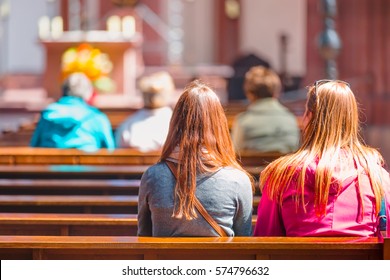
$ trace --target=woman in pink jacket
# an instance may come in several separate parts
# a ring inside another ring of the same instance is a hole
[[[263,194],[258,209],[258,216],[254,232],[254,236],[379,236],[379,230],[381,202],[385,201],[387,221],[389,220],[390,208],[390,183],[389,174],[382,168],[383,160],[380,154],[376,150],[365,145],[359,136],[359,125],[357,104],[353,93],[346,82],[333,80],[322,80],[317,82],[309,89],[304,120],[304,130],[301,148],[296,152],[278,159],[271,163],[261,174],[260,187]],[[387,236],[390,232],[390,226],[387,225]]]

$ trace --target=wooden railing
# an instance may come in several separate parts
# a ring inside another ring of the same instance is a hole
[[[390,259],[390,239],[385,239],[383,244],[376,238],[350,237],[270,237],[198,238],[194,237],[168,238],[142,237],[72,236],[0,236],[0,256],[2,260],[13,259],[144,259],[250,259],[304,259],[308,260],[315,259],[329,260],[334,259]]]

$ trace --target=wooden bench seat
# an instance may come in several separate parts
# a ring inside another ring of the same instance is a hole
[[[135,236],[137,233],[137,214],[80,214],[58,213],[0,213],[0,235],[50,235],[95,236]],[[254,227],[257,217],[255,214],[251,220]]]
[[[12,131],[0,136],[0,146],[28,146],[36,126],[41,111],[32,109],[20,108],[7,108],[8,114],[19,113],[21,109],[30,116],[31,121],[20,126],[18,131]],[[107,116],[111,124],[113,130],[115,131],[122,122],[131,115],[138,111],[138,108],[102,108],[101,109]],[[227,118],[229,128],[230,130],[238,113],[244,112],[249,104],[245,101],[243,102],[229,102],[228,104],[224,104],[225,113]],[[302,129],[302,116],[305,106],[305,101],[292,102],[287,100],[281,100],[296,116],[298,124]]]
[[[73,179],[45,179],[47,180],[39,179],[0,179],[0,194],[38,194],[42,195],[55,194],[72,194],[76,195],[81,194],[92,194],[115,195],[138,195],[140,180],[135,179],[131,180],[113,179],[115,180],[99,180],[91,179],[87,180]]]
[[[4,148],[0,147],[0,164],[19,165],[52,165],[56,164],[67,165],[151,165],[156,163],[160,157],[160,151],[148,152],[141,152],[135,149],[118,149],[111,151],[104,149],[94,152],[85,152],[75,149],[36,148],[26,147],[10,147]],[[277,152],[263,152],[248,150],[239,152],[237,157],[242,166],[263,166],[283,155]]]
[[[13,165],[26,164],[39,164],[86,165],[151,165],[157,162],[160,157],[160,151],[146,152],[142,152],[136,149],[117,149],[113,150],[103,149],[93,152],[87,152],[76,149],[39,148],[33,147],[0,147],[0,164],[8,164]]]
[[[282,259],[286,260],[293,259],[301,259],[305,260],[318,259],[328,260],[333,259],[345,259],[349,260],[362,259],[390,259],[390,240],[386,238],[383,244],[376,238],[350,237],[238,237],[231,238],[209,237],[202,238],[194,237],[183,238],[129,237],[113,236],[6,236],[0,236],[0,256],[2,260],[13,259],[114,259],[172,259],[236,259]]]
[[[76,149],[33,148],[29,147],[12,147],[0,148],[0,178],[25,178],[64,179],[68,178],[77,179],[140,179],[144,171],[151,165],[156,163],[160,157],[160,151],[144,153],[134,149],[119,149],[112,151],[104,149],[91,153],[84,152]],[[257,178],[266,165],[283,154],[272,152],[244,151],[237,155],[238,160],[245,169],[256,178]]]
[[[138,201],[138,196],[124,195],[113,196],[101,195],[0,195],[0,212],[24,213],[23,212],[29,213],[33,212],[40,213],[101,213],[126,214],[137,213]],[[260,200],[260,196],[255,196],[253,202],[254,212],[256,210]]]
[[[137,233],[137,214],[88,214],[50,213],[0,213],[0,235],[63,235],[86,236],[90,235],[95,236],[135,236]]]
[[[0,212],[16,212],[20,213],[25,212],[63,213],[108,213],[118,214],[137,213],[138,196],[130,196],[120,195],[116,196],[96,195],[14,195],[0,195]]]
[[[105,165],[29,165],[0,165],[0,178],[7,179],[76,179],[140,179],[149,166],[141,165],[127,165],[123,166]],[[265,167],[261,167],[248,166],[244,167],[254,178],[258,178],[260,173]]]
[[[9,179],[13,178],[20,179],[95,179],[139,179],[149,166],[143,165],[127,165],[123,166],[105,165],[0,165],[0,178]]]

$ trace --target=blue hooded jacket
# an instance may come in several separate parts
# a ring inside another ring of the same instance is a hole
[[[42,111],[41,116],[33,135],[30,144],[33,147],[71,148],[75,148],[90,152],[103,148],[114,149],[115,146],[113,138],[112,127],[106,115],[96,108],[89,106],[81,97],[68,96],[64,96],[56,102],[49,105],[46,109]]]

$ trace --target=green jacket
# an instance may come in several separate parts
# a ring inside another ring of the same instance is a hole
[[[239,114],[236,118],[232,128],[232,137],[234,145],[237,151],[243,150],[274,151],[285,153],[293,152],[299,147],[300,135],[300,131],[295,116],[284,106],[276,99],[271,98],[266,98],[257,101],[250,105],[246,111]]]

